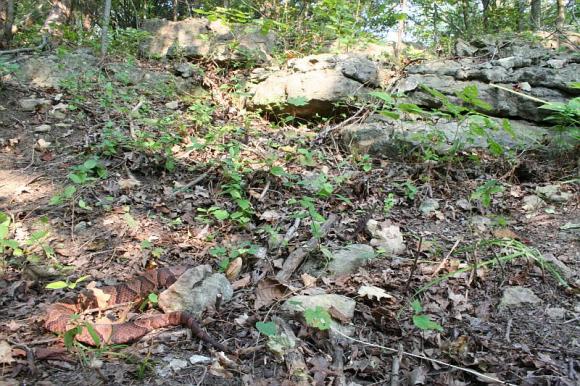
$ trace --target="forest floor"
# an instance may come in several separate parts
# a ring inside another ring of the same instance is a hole
[[[200,104],[192,97],[150,93],[143,99],[137,85],[124,86],[111,78],[79,90],[59,92],[6,82],[0,92],[0,210],[10,216],[10,238],[24,246],[21,257],[4,247],[0,285],[0,384],[26,384],[291,385],[295,384],[344,385],[466,385],[494,383],[465,370],[469,369],[516,385],[577,385],[580,379],[580,302],[578,296],[578,227],[580,220],[576,158],[531,151],[517,155],[514,162],[490,157],[481,152],[463,152],[449,161],[425,162],[413,155],[397,160],[375,160],[347,155],[330,137],[316,145],[314,140],[325,122],[308,126],[274,125],[254,114],[250,119],[236,110],[222,87],[208,87],[211,102]],[[131,345],[94,348],[77,345],[65,351],[62,339],[44,330],[45,308],[92,281],[109,284],[123,281],[154,266],[210,264],[218,272],[225,258],[239,255],[243,261],[231,301],[205,313],[202,323],[207,332],[221,342],[236,349],[262,347],[241,357],[223,355],[187,336],[185,329],[158,331]],[[369,244],[371,237],[364,226],[370,219],[400,225],[407,249],[397,257],[381,254],[354,273],[338,276],[295,273],[289,281],[273,281],[281,262],[297,247],[312,238],[312,208],[325,219],[334,213],[339,219],[308,257],[310,266],[325,267],[330,252],[353,243]],[[279,310],[289,295],[314,293],[313,287],[357,300],[350,338],[333,336]],[[280,317],[295,335],[295,347],[280,357],[266,347],[267,338],[254,325]],[[66,197],[62,192],[71,182],[69,174],[84,172],[77,167],[93,156],[107,173],[106,177],[90,166],[84,173],[89,178]],[[516,306],[499,306],[507,288],[526,287],[538,297],[522,298]],[[490,206],[483,205],[472,193],[492,178],[498,181],[498,191],[489,192]],[[84,275],[91,276],[74,289],[50,290],[45,285],[62,279],[71,282]],[[19,101],[32,96],[49,100],[51,105],[24,112]],[[547,185],[557,185],[557,192],[542,200],[525,199]],[[413,318],[424,314],[443,328],[419,329]],[[245,217],[248,221],[217,220],[216,207]],[[362,285],[382,288],[387,295],[372,298],[358,293]],[[245,211],[224,191],[239,191],[252,207]],[[552,274],[537,261],[557,264],[561,276]],[[464,368],[460,369],[398,352],[402,351]],[[267,279],[276,288],[266,294],[260,286]],[[430,199],[436,199],[440,207],[426,211]],[[250,246],[265,249],[267,253],[252,255]],[[420,301],[422,312],[409,307],[412,300]],[[212,84],[232,85],[232,78],[218,80]],[[58,102],[69,106],[55,114]],[[287,234],[286,243],[271,241]],[[204,138],[203,147],[194,138]]]

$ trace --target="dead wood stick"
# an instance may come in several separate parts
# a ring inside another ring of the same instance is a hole
[[[281,281],[285,281],[289,279],[294,272],[300,265],[308,254],[317,247],[320,241],[329,231],[337,220],[339,217],[332,213],[321,227],[320,232],[320,237],[312,237],[305,245],[294,250],[287,258],[284,263],[281,271],[276,276],[277,279]]]

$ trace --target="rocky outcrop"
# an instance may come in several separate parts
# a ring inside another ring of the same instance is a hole
[[[287,68],[270,74],[253,89],[252,107],[286,112],[296,116],[305,117],[311,117],[317,114],[322,116],[331,114],[334,110],[334,105],[338,102],[344,102],[350,97],[365,94],[370,88],[378,87],[380,83],[379,70],[378,66],[374,63],[360,55],[348,54],[337,55],[327,54],[314,55],[288,61]]]
[[[473,116],[467,119],[460,121],[441,118],[437,119],[407,120],[390,118],[379,115],[373,115],[363,122],[344,126],[341,131],[342,141],[346,147],[360,154],[367,154],[395,157],[400,155],[404,151],[420,145],[427,146],[439,152],[448,151],[454,145],[462,145],[458,148],[488,148],[492,140],[505,149],[522,148],[541,141],[548,130],[526,121],[508,121],[510,126],[509,130],[505,130],[501,119],[491,119],[487,122],[480,117]],[[486,134],[481,135],[482,129]]]
[[[170,21],[158,19],[147,20],[142,27],[152,35],[141,47],[142,54],[148,57],[175,57],[180,56],[191,59],[206,59],[218,62],[268,62],[276,44],[276,37],[272,32],[264,33],[256,26],[248,25],[235,25],[231,27],[219,21],[210,21],[204,18],[190,18],[180,21]]]
[[[564,102],[575,96],[580,95],[580,89],[572,87],[571,83],[579,81],[580,67],[580,58],[571,54],[558,52],[530,44],[524,44],[520,41],[506,42],[492,40],[485,43],[481,42],[476,46],[460,41],[456,47],[457,53],[473,55],[490,55],[489,57],[463,58],[459,60],[446,60],[422,63],[407,68],[408,76],[396,84],[396,91],[404,93],[412,103],[431,108],[439,108],[443,101],[424,90],[424,85],[442,93],[454,104],[467,105],[458,95],[466,86],[475,85],[478,91],[478,98],[489,105],[489,110],[475,105],[475,109],[493,116],[528,120],[540,123],[550,112],[539,109],[543,102]]]

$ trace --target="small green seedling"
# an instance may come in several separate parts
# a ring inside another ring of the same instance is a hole
[[[440,324],[430,319],[428,315],[422,313],[423,309],[419,301],[415,299],[411,304],[412,310],[413,308],[414,314],[412,319],[414,325],[421,330],[433,330],[442,332],[443,328]]]
[[[50,289],[56,290],[61,289],[66,289],[64,288],[71,290],[75,289],[79,283],[85,280],[91,276],[85,275],[87,276],[82,276],[77,279],[73,282],[65,281],[58,281],[52,282],[46,285],[45,288]]]
[[[496,194],[503,192],[504,187],[499,184],[497,180],[489,180],[479,187],[471,194],[470,198],[480,202],[484,208],[488,208],[491,204],[492,200],[492,197]]]
[[[258,331],[262,334],[268,337],[272,337],[276,335],[277,335],[277,327],[275,323],[273,322],[256,322],[255,326]]]
[[[388,215],[388,214],[393,207],[395,206],[396,202],[395,196],[393,193],[389,193],[383,202],[383,211],[384,215]]]
[[[143,300],[138,309],[142,312],[146,309],[149,304],[153,307],[154,307],[158,305],[158,295],[154,293],[150,293],[147,298]]]

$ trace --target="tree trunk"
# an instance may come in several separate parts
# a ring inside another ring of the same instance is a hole
[[[12,33],[14,22],[15,13],[14,4],[14,0],[8,0],[7,3],[6,17],[4,25],[3,42],[4,46],[9,47],[12,39]]]
[[[525,30],[526,28],[526,20],[523,16],[525,13],[526,6],[527,4],[527,0],[516,0],[517,2],[517,8],[519,17],[518,20],[518,31],[521,32]]]
[[[53,0],[53,6],[50,12],[45,21],[41,31],[50,35],[54,34],[56,27],[68,21],[71,15],[71,9],[70,0]]]
[[[398,24],[397,41],[395,49],[395,55],[398,59],[402,50],[403,40],[404,35],[405,31],[405,18],[402,17],[399,21]],[[407,4],[407,0],[400,0],[401,14],[405,14]]]
[[[466,34],[470,37],[469,13],[469,4],[468,0],[463,0],[462,3],[462,9],[464,26],[464,30]]]
[[[541,28],[541,0],[532,0],[531,3],[531,20],[532,28],[535,32]]]
[[[177,21],[178,17],[178,11],[179,1],[177,0],[173,0],[173,21]]]
[[[565,5],[564,0],[557,0],[557,13],[556,26],[557,30],[561,31],[563,28],[565,21]]]
[[[101,57],[105,57],[107,53],[108,39],[108,32],[110,20],[111,8],[111,0],[105,0],[104,4],[103,19],[102,31],[101,42]]]

